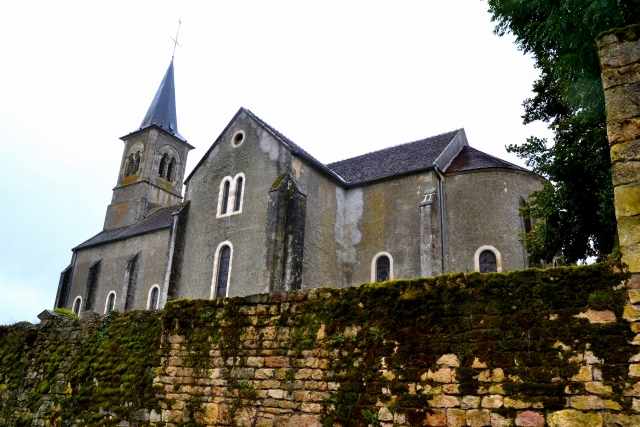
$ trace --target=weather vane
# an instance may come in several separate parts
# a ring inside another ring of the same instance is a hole
[[[176,46],[180,46],[181,47],[178,42],[178,38],[181,22],[180,18],[179,20],[179,24],[177,34],[175,39],[172,38],[170,39],[174,41],[174,47],[172,55],[172,60],[173,60],[175,53]]]

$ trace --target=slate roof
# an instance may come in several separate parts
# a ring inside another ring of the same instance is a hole
[[[105,230],[74,248],[73,250],[81,249],[105,243],[119,240],[169,227],[170,227],[173,220],[172,213],[178,209],[179,205],[169,207],[160,209],[147,217],[131,225],[111,230]]]
[[[326,165],[345,179],[347,183],[351,183],[374,180],[388,176],[396,175],[431,166],[447,146],[461,130],[457,130],[408,143],[387,148]]]
[[[174,73],[173,58],[146,114],[139,128],[142,129],[152,125],[156,125],[183,140],[185,139],[178,133],[175,94]]]
[[[493,156],[476,149],[469,146],[465,146],[446,169],[445,173],[457,172],[490,168],[504,168],[530,172],[529,170]]]

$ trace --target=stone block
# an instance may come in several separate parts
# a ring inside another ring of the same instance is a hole
[[[640,378],[640,364],[630,364],[629,367],[629,377],[632,378]]]
[[[601,409],[605,406],[602,401],[599,397],[595,396],[573,396],[569,398],[569,403],[571,407],[580,410],[592,410]]]
[[[636,244],[631,246],[622,246],[621,250],[623,254],[621,261],[626,264],[629,271],[635,273],[640,272],[640,244]]]
[[[465,416],[466,420],[467,426],[473,427],[477,427],[490,426],[491,422],[490,411],[484,409],[482,410],[471,410],[467,411]]]
[[[247,357],[246,362],[247,366],[252,367],[263,367],[264,365],[264,358],[260,357]]]
[[[610,151],[611,160],[613,164],[620,162],[636,161],[640,160],[640,140],[638,136],[640,133],[640,119],[633,119],[634,121],[633,126],[626,124],[632,120],[629,120],[618,123],[608,124],[608,135],[614,134],[616,139],[609,139],[611,144],[617,144],[611,146]],[[629,139],[622,140],[623,137],[627,137]],[[638,132],[633,135],[630,134],[634,132]],[[620,133],[617,135],[614,133],[616,132]]]
[[[614,69],[605,69],[601,74],[604,90],[617,86],[639,82],[640,82],[640,63],[636,63]]]
[[[630,304],[635,304],[640,302],[640,289],[630,289],[628,292],[628,296]],[[631,326],[634,333],[639,333],[640,331],[640,325],[636,324],[632,324]],[[637,328],[637,330],[635,329],[633,328]]]
[[[603,69],[610,68],[618,68],[640,61],[640,43],[633,41],[621,41],[613,34],[602,37],[599,43],[601,47],[599,52],[600,60]]]
[[[628,305],[624,307],[623,312],[623,318],[626,320],[631,322],[635,322],[640,320],[640,310],[634,306],[632,306]]]
[[[610,395],[613,391],[611,386],[605,385],[602,382],[596,381],[594,382],[589,382],[585,383],[585,388],[588,393],[600,395]]]
[[[304,402],[306,403],[302,403],[301,407],[301,411],[303,412],[312,413],[320,413],[322,410],[322,404]]]
[[[270,379],[274,377],[275,370],[273,369],[257,369],[254,375],[255,379],[261,380],[266,379]]]
[[[458,398],[453,396],[441,395],[435,395],[432,399],[428,401],[429,406],[437,408],[447,408],[458,407],[460,406],[460,402]]]
[[[623,162],[617,162],[612,165],[612,178],[614,186],[630,184],[636,182],[640,181],[640,161],[625,161]]]
[[[635,427],[640,426],[640,415],[617,414],[615,413],[603,413],[604,427]]]
[[[472,368],[477,369],[483,369],[487,368],[487,367],[486,363],[482,362],[476,357],[473,362],[472,364]]]
[[[489,394],[496,394],[505,395],[506,393],[503,388],[502,384],[493,384],[491,385],[490,385],[488,390]]]
[[[470,395],[468,395],[461,398],[461,408],[464,409],[475,409],[479,407],[481,400],[479,397]]]
[[[491,427],[511,427],[515,424],[514,423],[513,419],[506,417],[496,413],[491,413]]]
[[[447,421],[446,412],[443,410],[432,410],[428,411],[422,425],[432,427],[447,427]]]
[[[610,120],[617,121],[636,117],[640,115],[640,83],[632,83],[634,84],[614,87],[605,91],[605,96],[607,119]]]
[[[446,414],[447,418],[447,427],[462,427],[466,425],[466,411],[459,409],[448,409]]]
[[[515,421],[515,425],[518,427],[545,427],[545,420],[543,415],[537,412],[533,411],[525,411],[518,414]]]
[[[500,382],[504,381],[504,371],[500,368],[495,368],[497,369],[482,371],[478,376],[478,381],[483,382]]]
[[[584,318],[588,319],[590,323],[607,323],[616,321],[616,317],[614,312],[610,310],[599,311],[588,309],[586,312],[580,313],[573,317],[580,318]]]
[[[487,396],[484,396],[482,399],[481,406],[484,408],[493,409],[500,408],[503,404],[503,396],[499,395],[491,395]]]
[[[452,379],[453,371],[449,368],[442,368],[434,372],[430,370],[428,372],[428,379],[441,383],[451,383]]]
[[[294,373],[294,378],[298,380],[302,379],[302,380],[306,379],[310,379],[313,373],[313,369],[301,369]]]
[[[303,414],[288,414],[276,417],[274,427],[322,427],[319,415]]]
[[[583,412],[575,410],[567,409],[560,411],[549,413],[546,420],[549,427],[603,427],[603,418],[600,413],[592,412]]]
[[[278,368],[289,367],[289,358],[281,356],[274,356],[272,357],[266,357],[264,361],[265,366],[269,368]]]
[[[520,409],[530,408],[532,406],[531,402],[524,401],[507,397],[505,397],[503,401],[503,405],[507,408]]]
[[[593,379],[592,371],[590,366],[581,366],[579,369],[578,373],[571,377],[570,380],[572,381],[579,382],[583,382],[592,381]]]
[[[456,367],[460,366],[458,358],[456,354],[450,353],[452,354],[446,354],[442,356],[437,360],[436,364],[440,366],[441,365],[443,365],[449,367]]]
[[[283,399],[284,397],[284,390],[280,389],[271,389],[267,391],[267,395],[272,398],[277,399]]]
[[[640,182],[617,186],[614,189],[614,200],[616,216],[619,219],[626,216],[634,216],[640,214]]]
[[[442,388],[444,394],[459,394],[459,384],[444,384]],[[410,390],[410,394],[416,394],[411,392]]]

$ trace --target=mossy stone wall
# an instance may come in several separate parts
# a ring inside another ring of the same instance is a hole
[[[342,289],[318,289],[306,292],[284,292],[220,300],[172,300],[162,312],[133,312],[81,319],[63,318],[36,325],[22,323],[0,328],[0,425],[77,426],[91,425],[156,426],[410,426],[640,426],[640,334],[640,291],[627,288],[629,275],[614,271],[606,264],[504,273],[445,275],[426,279],[402,280]]]

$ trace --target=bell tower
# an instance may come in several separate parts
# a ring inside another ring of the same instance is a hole
[[[193,147],[178,133],[175,96],[173,58],[139,129],[120,138],[124,143],[124,148],[117,183],[113,190],[112,202],[108,207],[103,230],[110,230],[130,225],[159,209],[179,204],[182,200],[182,185],[188,153]]]

